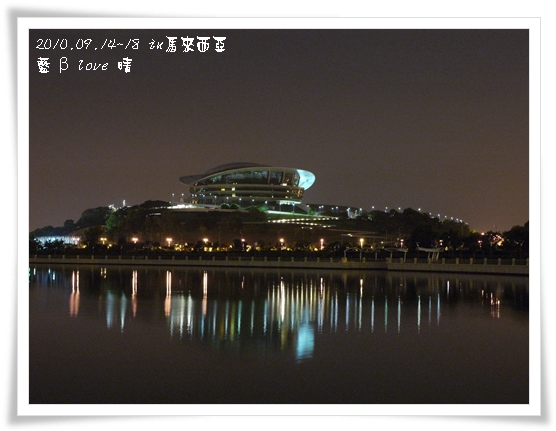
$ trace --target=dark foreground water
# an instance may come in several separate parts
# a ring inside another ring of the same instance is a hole
[[[528,279],[524,277],[398,273],[389,272],[210,269],[35,265],[29,268],[29,403],[273,403],[393,404],[416,403],[458,404],[529,403],[528,313]]]

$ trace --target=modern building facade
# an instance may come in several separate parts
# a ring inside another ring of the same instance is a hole
[[[189,186],[191,204],[217,206],[236,204],[243,208],[251,206],[266,205],[270,210],[282,205],[298,205],[302,203],[305,190],[312,186],[315,180],[315,175],[308,171],[296,168],[282,167],[277,167],[261,164],[240,162],[222,165],[209,170],[202,174],[179,177],[181,183]]]

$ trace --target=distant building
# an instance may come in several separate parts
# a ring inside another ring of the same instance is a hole
[[[223,165],[213,168],[202,174],[179,177],[180,182],[189,186],[190,196],[189,203],[194,205],[223,207],[235,204],[242,208],[265,205],[270,210],[280,210],[283,205],[293,207],[302,204],[304,191],[312,186],[315,180],[315,175],[308,171],[296,168],[280,167],[244,162]]]
[[[43,247],[47,243],[55,242],[60,241],[64,244],[73,245],[77,245],[80,243],[81,237],[76,235],[53,235],[49,236],[40,236],[35,238]]]

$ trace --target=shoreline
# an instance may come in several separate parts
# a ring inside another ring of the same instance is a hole
[[[389,258],[380,262],[362,260],[332,259],[283,259],[279,257],[273,260],[265,258],[243,257],[219,259],[212,257],[207,259],[200,255],[197,259],[192,258],[178,259],[159,256],[132,256],[128,257],[116,256],[79,256],[73,257],[48,255],[29,257],[29,264],[121,265],[150,266],[201,267],[250,268],[260,268],[277,269],[281,268],[304,269],[361,270],[407,271],[418,272],[441,272],[525,276],[529,275],[529,263],[518,265],[513,259],[510,264],[503,264],[500,258],[495,265],[483,260],[477,260],[469,259],[465,260],[455,259],[455,262],[438,261],[419,261],[415,259],[406,261],[402,258]]]

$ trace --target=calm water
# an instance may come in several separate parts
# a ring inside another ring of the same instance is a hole
[[[145,267],[34,265],[29,268],[30,403],[351,403],[473,403],[528,403],[528,278],[518,277],[347,271],[331,271],[150,268]]]

